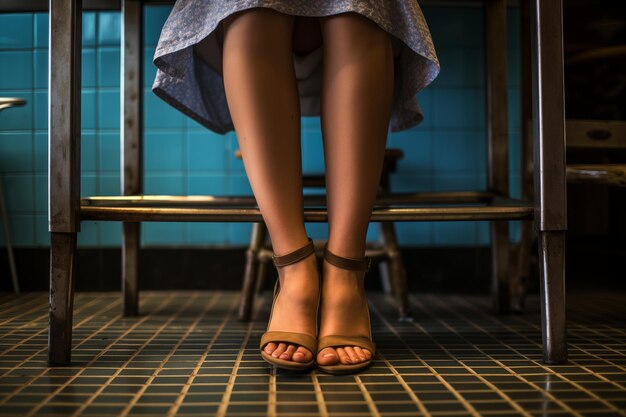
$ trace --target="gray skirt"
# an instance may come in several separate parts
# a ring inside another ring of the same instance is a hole
[[[236,12],[256,7],[267,7],[282,13],[298,16],[318,17],[350,12],[355,12],[371,20],[392,36],[394,53],[394,94],[389,129],[393,132],[407,129],[418,124],[424,118],[415,94],[435,79],[440,68],[428,27],[417,0],[177,0],[162,30],[153,61],[158,69],[152,88],[156,95],[174,107],[214,132],[222,134],[234,130],[226,99],[222,75],[221,46],[217,41],[216,30],[223,19]],[[298,86],[302,116],[319,116],[322,66],[322,46],[303,56],[294,54],[294,64]]]

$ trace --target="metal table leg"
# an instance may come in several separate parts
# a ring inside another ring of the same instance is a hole
[[[76,265],[76,249],[77,233],[80,229],[80,104],[81,38],[82,1],[50,0],[49,21],[50,50],[49,55],[49,174],[49,229],[51,233],[50,294],[49,364],[69,365],[71,355],[73,293]]]
[[[122,5],[123,31],[122,45],[123,49],[123,73],[121,90],[123,91],[121,131],[121,185],[123,195],[137,195],[142,193],[142,160],[141,156],[142,142],[142,57],[142,18],[143,6],[141,1],[123,0]],[[140,241],[140,223],[131,223],[125,222],[123,226],[122,249],[122,288],[124,304],[123,308],[125,316],[133,316],[138,314],[139,310],[138,277],[138,261]]]
[[[507,78],[506,0],[489,0],[484,2],[485,16],[485,40],[487,79],[487,110],[488,156],[488,189],[498,195],[504,197],[509,197],[508,146]],[[509,257],[510,245],[509,241],[508,222],[502,221],[490,221],[491,235],[492,284],[493,309],[497,313],[509,313],[511,301]]]
[[[565,257],[566,195],[565,134],[563,70],[562,17],[562,0],[545,1],[535,0],[532,2],[531,21],[531,30],[533,101],[534,178],[535,202],[535,227],[538,233],[542,330],[545,362],[551,364],[567,362],[565,304]]]

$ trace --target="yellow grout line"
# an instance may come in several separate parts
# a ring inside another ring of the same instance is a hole
[[[238,369],[245,351],[246,346],[250,337],[251,332],[253,323],[249,322],[247,327],[247,331],[242,342],[240,350],[238,354],[225,391],[221,400],[220,405],[216,413],[216,417],[221,417],[225,416],[227,410],[237,374]]]
[[[539,386],[511,370],[508,366],[504,365],[501,361],[489,354],[484,352],[480,347],[472,344],[476,349],[482,352],[503,368],[508,370],[525,383],[540,391],[573,415],[583,417],[568,405],[551,394],[551,392],[543,389]],[[485,334],[489,332],[481,326],[464,317],[462,318],[473,327],[478,329]],[[522,334],[507,326],[501,321],[499,321],[492,317],[490,317],[491,320],[496,321],[498,325],[508,328],[511,331],[517,334]],[[448,306],[436,300],[434,300],[445,307],[449,311],[458,316],[461,316],[459,314]],[[522,356],[528,359],[528,357],[520,353],[510,345],[507,345],[508,348]],[[471,307],[473,311],[480,312],[481,315],[488,316],[484,313]],[[420,305],[419,301],[417,301],[412,297],[410,298]],[[464,305],[468,306],[468,304],[462,300]],[[458,334],[454,329],[450,330]],[[465,340],[465,338],[459,335],[461,337]],[[445,323],[448,328],[449,326]]]
[[[430,416],[431,414],[426,408],[422,402],[417,396],[410,386],[406,382],[402,376],[397,370],[382,354],[383,353],[377,352],[378,355],[392,372],[397,379],[400,384],[405,390],[419,409],[425,416]]]
[[[319,381],[316,371],[312,372],[311,376],[314,388],[314,390],[319,411],[319,415],[322,417],[327,417],[329,416],[327,407]]]
[[[23,364],[40,354],[47,352],[48,348],[46,347],[34,353],[20,362],[20,364],[12,368],[9,372],[11,372],[19,368]],[[1,400],[0,404],[4,404],[16,395],[17,395],[27,387],[29,386],[29,383],[24,384]],[[88,316],[75,325],[78,328],[85,323],[90,321],[95,315],[100,313],[100,310],[98,312]],[[50,368],[45,368],[38,374],[33,376],[32,380],[43,376],[48,372]],[[94,336],[96,334],[93,334],[76,345],[74,348],[78,347]],[[103,328],[107,327],[117,319],[117,316],[108,322]],[[118,308],[118,304],[109,304],[108,309]],[[82,306],[75,312],[80,312],[88,307]],[[36,334],[38,335],[49,330],[45,328]],[[22,342],[18,346],[24,343]]]
[[[49,312],[48,305],[44,307],[37,307],[24,313],[17,316],[15,318],[28,314],[34,310],[37,310],[41,308],[45,308],[45,313],[38,317],[30,320],[26,323],[20,326],[15,327],[10,331],[5,333],[0,336],[0,343],[5,338],[27,327],[32,326],[32,323],[37,320],[47,320],[49,316]],[[99,299],[95,298],[86,304],[88,305],[82,306],[82,310],[78,310],[74,313],[76,313],[89,308],[91,304],[97,304],[98,300]],[[38,335],[48,330],[46,327],[35,334],[30,336],[28,339],[20,340],[20,344],[29,340],[34,336]],[[1,353],[3,355],[9,352],[17,347],[17,345]],[[8,322],[13,320],[7,320]]]
[[[419,362],[420,362],[428,369],[434,377],[438,379],[459,401],[471,414],[477,417],[480,417],[480,415],[474,407],[463,398],[453,386],[452,386],[434,370],[434,368],[420,358],[418,354],[416,354],[412,348],[405,343],[403,338],[397,333],[397,331],[380,312],[376,306],[373,306],[376,313],[390,330],[399,338],[409,351],[413,353]]]
[[[269,383],[268,397],[267,406],[267,417],[277,417],[277,390],[276,375],[276,371],[275,367],[270,366]]]
[[[178,395],[174,404],[173,404],[168,412],[167,416],[175,416],[177,413],[188,391],[204,362],[208,354],[211,350],[216,341],[222,333],[237,304],[237,299],[233,298],[232,304],[228,312],[219,326],[216,330],[205,350],[201,356],[181,391]],[[210,309],[209,307],[200,315],[199,319],[202,319]],[[213,306],[218,299],[218,297],[214,296],[212,302],[211,307]],[[198,321],[194,322],[194,327],[196,326]]]
[[[29,417],[36,413],[40,409],[49,402],[51,398],[62,391],[66,387],[94,362],[110,350],[111,346],[123,338],[134,329],[149,318],[152,315],[150,314],[139,320],[120,335],[83,367],[83,369],[73,376],[51,393],[49,395],[45,400],[41,402],[24,417]],[[93,400],[110,382],[114,378],[124,369],[124,365],[137,355],[141,348],[136,352],[121,367],[118,367],[116,372],[111,376],[107,380],[100,388],[89,397],[87,402],[82,404],[71,416],[75,416],[81,413]],[[174,298],[173,294],[169,297],[164,299],[157,308],[158,310],[165,307],[172,298]],[[104,329],[100,329],[91,335],[89,338],[94,337]],[[120,316],[115,316],[112,321],[118,320]],[[144,347],[152,339],[150,339],[144,343]]]
[[[2,311],[0,317],[9,316],[10,318],[0,322],[0,326],[1,326],[23,315],[23,314],[16,316],[10,316],[10,313],[15,310],[21,310],[24,308],[24,304],[29,304],[37,302],[42,294],[36,293],[30,293],[26,294],[22,293],[23,294],[11,296],[6,303],[0,303],[0,311]],[[24,314],[35,311],[39,309],[48,309],[48,303],[37,303],[34,307]],[[9,307],[5,309],[2,308],[6,305],[9,305]],[[26,298],[28,300],[22,300],[22,298]]]
[[[185,333],[179,336],[178,340],[175,344],[160,362],[159,366],[153,370],[152,375],[143,383],[141,387],[126,404],[125,408],[118,414],[118,417],[124,417],[129,413],[131,409],[138,401],[141,396],[163,368],[163,366],[174,354],[177,348],[182,344],[185,339],[195,328],[198,322],[203,318],[205,313],[217,302],[219,293],[212,296],[210,301],[206,303],[204,309],[192,324],[188,328]],[[157,330],[156,329],[155,335],[160,335],[165,326],[163,326]]]
[[[553,370],[548,366],[546,366],[542,363],[531,359],[524,355],[520,353],[515,349],[511,347],[512,351],[513,350],[522,356],[530,360],[553,375],[557,375],[573,385],[593,398],[601,402],[613,411],[617,412],[621,415],[626,415],[626,411],[619,409],[611,403],[600,397],[598,395],[582,386],[576,382],[571,380],[567,378],[566,374],[561,374]],[[500,323],[504,327],[511,331],[515,332],[515,329],[513,329],[509,326],[504,323]],[[527,383],[535,385],[534,383],[528,381],[524,378],[520,376]],[[483,315],[485,314],[477,310],[470,306],[471,310],[477,311]],[[597,376],[601,376],[593,371],[591,375]],[[527,336],[522,335],[525,339],[530,340]],[[556,400],[557,402],[562,403],[560,400]],[[501,366],[506,367],[503,363]],[[565,408],[570,408],[569,406]],[[499,361],[496,362],[500,363]]]
[[[472,368],[460,361],[459,363],[462,367],[470,372],[489,387],[493,391],[499,395],[516,410],[524,415],[531,417],[531,415],[527,412],[505,393],[492,383],[484,378],[485,374],[478,373]],[[428,313],[429,315],[442,324],[453,333],[459,336],[459,337],[467,342],[467,344],[484,353],[479,347],[472,343],[471,343],[446,322],[430,313]],[[435,341],[445,352],[453,356],[446,347]],[[426,310],[419,302],[414,300],[414,304],[420,306],[425,312]],[[511,372],[511,375],[518,375],[514,372]],[[502,367],[510,371],[507,367]],[[486,355],[490,357],[492,355]]]
[[[355,375],[355,380],[362,394],[365,398],[368,407],[372,416],[376,417],[380,417],[380,414],[376,405],[368,391],[358,375]]]

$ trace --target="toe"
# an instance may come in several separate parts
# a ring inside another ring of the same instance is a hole
[[[361,361],[360,357],[359,357],[355,351],[352,346],[347,346],[343,348],[345,349],[344,350],[350,359],[352,363],[360,363]]]
[[[343,364],[350,364],[353,362],[352,361],[347,353],[344,348],[337,348],[336,350],[339,357],[340,362]]]
[[[277,347],[277,344],[272,342],[270,342],[265,346],[264,350],[266,353],[271,355]]]
[[[285,351],[287,346],[286,345],[285,343],[279,343],[278,347],[276,348],[272,354],[272,356],[277,358]]]
[[[359,357],[362,362],[363,362],[369,359],[367,357],[365,352],[369,352],[357,346],[353,347],[353,348],[355,352]],[[369,356],[371,357],[371,353]]]
[[[365,355],[367,359],[368,360],[372,359],[373,355],[372,352],[366,349],[362,349],[362,350]]]
[[[295,361],[304,363],[309,362],[312,360],[312,353],[307,349],[301,346],[296,349],[296,350],[292,357],[293,360]]]
[[[323,349],[318,353],[317,358],[317,362],[321,365],[333,365],[338,364],[340,360],[338,355],[335,349],[329,347]]]
[[[294,353],[296,349],[295,346],[290,344],[287,348],[279,357],[280,359],[287,360],[291,360],[292,356]]]

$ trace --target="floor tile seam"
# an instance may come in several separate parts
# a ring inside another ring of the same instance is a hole
[[[243,347],[246,346],[251,335],[251,331],[254,324],[251,320],[247,325],[247,329],[244,338],[241,343],[241,347],[238,354],[234,364],[232,373],[227,383],[226,389],[223,394],[222,398],[221,403],[216,413],[216,417],[225,417],[227,409],[229,400],[232,393],[239,366],[244,353]]]
[[[589,342],[595,345],[600,346],[603,348],[607,348],[607,345],[598,343],[598,341],[589,338],[585,338],[585,339],[591,341]],[[615,366],[621,369],[621,371],[626,372],[626,366],[623,366],[612,363],[614,362],[607,361],[611,366]],[[594,354],[589,353],[589,349],[583,349],[579,348],[581,351],[596,357],[600,360],[606,361],[606,360]],[[616,353],[620,352],[614,349],[608,349]]]
[[[320,384],[317,372],[313,372],[312,377],[311,375],[316,401],[318,403],[319,417],[329,417],[328,410],[326,404],[325,398]]]
[[[401,336],[397,333],[395,328],[389,322],[380,311],[377,306],[373,305],[373,309],[376,314],[391,332],[395,334],[398,338],[413,354],[417,360],[425,365],[431,372],[457,399],[467,410],[471,414],[476,417],[481,417],[477,410],[475,410],[473,406],[465,401],[463,397],[458,393],[454,387],[453,387],[426,362],[415,353],[404,341]],[[412,322],[413,326],[416,323]]]
[[[187,381],[179,393],[174,403],[168,412],[168,416],[175,415],[184,401],[184,399],[188,394],[189,388],[197,376],[197,372],[202,368],[208,353],[212,348],[216,341],[219,337],[225,327],[235,308],[237,306],[236,299],[234,299],[229,310],[226,314],[220,325],[216,330],[206,347],[204,352],[198,360],[195,367],[193,369],[191,375],[188,376]],[[204,316],[214,305],[218,301],[217,296],[212,299],[213,304],[209,307],[207,302],[207,308],[200,317]],[[232,376],[232,367],[231,372],[228,376]]]
[[[48,330],[47,328],[43,328],[38,331],[34,334],[25,339],[20,340],[20,343],[16,345],[13,345],[13,347],[6,351],[0,353],[0,357],[16,349],[17,347],[22,345],[37,336]],[[0,343],[3,338],[7,337],[26,326],[28,324],[25,324],[13,330],[7,334],[0,336]],[[48,317],[49,313],[47,305],[43,308],[47,311],[43,314],[47,320]],[[95,303],[99,300],[92,300],[91,303]],[[87,309],[89,306],[85,306],[81,310]]]
[[[73,417],[81,414],[83,410],[93,403],[93,401],[106,387],[110,385],[110,382],[118,376],[121,370],[125,369],[125,364],[131,361],[136,354],[142,350],[139,348],[136,353],[131,356],[122,366],[116,367],[116,370],[99,389],[95,391],[87,402],[83,404],[80,409],[75,412],[72,416]],[[151,313],[140,319],[135,321],[128,329],[117,337],[112,343],[122,339],[129,333],[151,317]],[[171,296],[163,298],[161,302],[157,304],[157,311],[158,311],[166,307],[175,297],[174,293],[169,295]],[[106,347],[100,354],[95,357],[83,367],[83,371],[89,367],[90,365],[107,352]],[[71,381],[66,382],[60,389],[51,394],[50,398],[48,400],[68,386]],[[112,321],[119,320],[119,315],[112,317]],[[100,332],[95,332],[91,337],[95,336]],[[179,312],[182,310],[185,305],[180,307]],[[177,316],[175,314],[171,319],[171,320]],[[24,417],[31,417],[32,413],[31,414]],[[33,412],[37,413],[37,408]],[[146,344],[151,340],[149,338]],[[192,300],[190,299],[188,303]]]
[[[17,316],[9,316],[8,312],[9,313],[15,310],[21,310],[24,306],[20,303],[15,303],[16,300],[14,300],[10,303],[13,304],[9,309],[3,310],[0,316],[0,326],[4,326],[4,325],[16,320],[23,316],[34,312],[40,309],[48,310],[48,306],[46,302],[35,304],[31,309],[26,311],[22,313]],[[33,303],[37,301],[37,297],[29,302]],[[5,319],[2,317],[6,315],[10,317]],[[27,320],[30,322],[33,320]],[[0,308],[2,308],[1,304]]]
[[[404,390],[405,393],[409,395],[412,400],[420,411],[422,413],[426,416],[430,415],[429,411],[425,407],[422,402],[405,380],[402,374],[400,374],[394,366],[385,358],[383,354],[379,350],[378,355],[383,361],[386,365],[391,371]]]
[[[378,409],[370,394],[361,379],[359,375],[355,375],[355,380],[364,398],[368,408],[370,412],[373,417],[381,417]]]
[[[0,405],[3,404],[14,395],[18,394],[31,384],[24,384],[21,388],[13,392],[9,397],[4,399],[0,401]],[[25,361],[31,359],[35,356],[41,354],[47,350],[49,346],[46,346],[25,360],[20,362],[22,365]],[[42,377],[52,368],[48,367],[47,368],[43,368],[41,372],[36,378]],[[88,316],[76,325],[79,326],[83,323],[89,320],[93,316]],[[116,304],[109,307],[110,308],[117,308]],[[112,318],[109,322],[113,322],[116,318]],[[47,329],[43,329],[42,332],[48,331]],[[13,368],[14,369],[19,368],[19,365]],[[92,337],[96,335],[93,334],[87,340]],[[74,377],[80,374],[79,371]],[[77,346],[78,346],[84,342],[80,342]],[[80,306],[77,310],[81,309]]]
[[[269,378],[268,390],[266,404],[267,402],[267,417],[277,417],[277,380],[276,373],[277,371],[275,367],[270,367]]]
[[[557,375],[562,378],[565,378],[565,381],[577,387],[578,391],[582,391],[599,401],[606,405],[610,408],[616,408],[609,404],[603,399],[599,397],[584,387],[580,386],[576,381],[573,381],[566,377],[567,374],[562,374],[554,371],[550,368],[542,364],[538,363],[537,365],[543,368],[549,370],[550,374]],[[590,374],[595,375],[601,375],[594,372],[590,372]],[[606,382],[613,382],[611,381],[606,379]],[[478,312],[482,315],[485,313]],[[575,391],[574,389],[570,391]],[[591,355],[594,356],[596,355]]]
[[[491,390],[499,395],[517,411],[523,415],[530,417],[526,411],[502,390],[491,382],[484,378],[482,374],[475,372],[471,367],[464,365],[468,371],[488,386]],[[444,326],[448,327],[445,321],[436,317],[425,309],[421,302],[413,298],[409,297],[410,300],[412,300],[414,305],[418,306],[425,311],[427,315],[433,316],[433,319],[440,321]],[[484,353],[481,348],[473,343],[465,341],[475,349]],[[510,370],[495,359],[491,359],[498,363],[503,368],[515,376],[515,374],[510,372]],[[441,308],[449,311],[453,314],[457,314],[448,306],[445,305]],[[473,325],[476,326],[479,331],[485,331],[477,326],[472,321],[468,321]],[[449,353],[445,346],[441,345],[441,348],[445,351]],[[455,334],[457,332],[452,328],[448,329]],[[465,337],[459,334],[459,337],[465,340]],[[495,376],[501,376],[500,374]],[[488,355],[491,358],[491,355]]]
[[[518,375],[519,378],[529,385],[534,387],[556,402],[567,411],[575,415],[579,416],[580,414],[575,410],[570,407],[562,401],[558,399],[552,395],[551,391],[546,390],[534,383]],[[554,375],[561,377],[561,375],[553,371],[548,367],[541,363],[536,363],[537,365],[549,371]],[[470,304],[468,308],[473,311],[483,316],[487,314],[479,310],[475,310]],[[520,353],[516,350],[512,349],[522,356],[527,358],[527,356]],[[480,329],[480,326],[474,323],[475,326]],[[463,299],[459,302],[463,303]],[[501,366],[506,367],[505,364]],[[495,361],[499,362],[498,360]],[[572,381],[566,381],[571,382]]]

